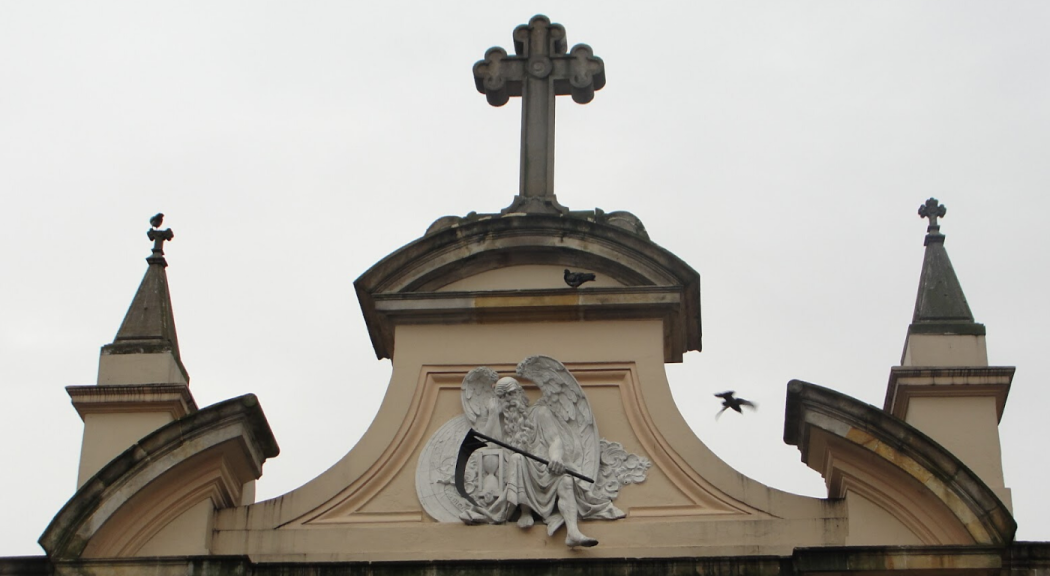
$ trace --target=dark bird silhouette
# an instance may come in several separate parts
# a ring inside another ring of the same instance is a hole
[[[163,221],[164,215],[163,213],[158,213],[152,217],[149,221],[153,228],[158,228],[162,225]]]
[[[573,288],[577,288],[584,283],[590,281],[594,281],[596,278],[595,274],[591,273],[577,272],[572,272],[568,269],[564,269],[564,279],[567,285]]]
[[[722,399],[722,408],[716,415],[716,419],[727,409],[732,409],[739,413],[743,413],[741,407],[746,406],[753,410],[757,409],[757,404],[751,401],[741,398],[735,397],[735,391],[727,391],[713,395]]]

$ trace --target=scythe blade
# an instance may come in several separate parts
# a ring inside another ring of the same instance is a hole
[[[465,469],[471,455],[478,449],[485,446],[487,442],[479,436],[477,432],[471,428],[468,431],[459,449],[455,471],[455,486],[459,494],[464,498],[476,506],[479,504],[468,494],[465,485]]]

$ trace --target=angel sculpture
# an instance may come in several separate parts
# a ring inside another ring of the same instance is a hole
[[[507,522],[518,511],[517,525],[524,530],[530,528],[537,517],[546,524],[548,535],[552,535],[564,524],[567,531],[567,546],[595,546],[599,541],[583,534],[578,526],[581,519],[618,519],[626,515],[612,503],[621,483],[641,482],[650,464],[646,459],[626,454],[621,445],[600,439],[589,403],[578,382],[559,361],[544,356],[532,356],[517,365],[517,375],[536,384],[543,396],[531,406],[518,380],[512,377],[501,377],[488,367],[477,368],[468,373],[462,384],[462,401],[466,420],[474,430],[535,457],[524,457],[521,452],[495,447],[481,455],[474,488],[476,498],[464,506],[459,518],[469,524]],[[572,478],[567,470],[599,480],[591,484]],[[624,470],[626,459],[631,459],[633,470]],[[495,478],[502,463],[502,482]],[[614,465],[602,461],[607,452]]]

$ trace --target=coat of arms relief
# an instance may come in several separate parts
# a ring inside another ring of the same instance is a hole
[[[476,524],[502,524],[514,521],[520,529],[529,529],[538,521],[545,524],[549,536],[565,525],[567,546],[594,546],[598,542],[581,531],[580,520],[616,520],[626,515],[613,504],[623,486],[643,482],[651,465],[649,459],[627,452],[620,443],[600,438],[592,408],[577,380],[560,361],[544,356],[531,356],[518,364],[515,377],[501,377],[488,367],[475,368],[466,375],[460,388],[464,414],[451,419],[432,436],[419,457],[416,479],[417,494],[426,512],[437,521]],[[543,395],[534,403],[530,403],[518,378],[534,383]]]

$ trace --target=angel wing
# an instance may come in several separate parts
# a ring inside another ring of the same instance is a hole
[[[531,356],[517,365],[517,375],[536,384],[542,392],[542,397],[536,402],[536,406],[545,406],[558,418],[567,424],[570,429],[576,434],[581,448],[583,461],[579,471],[586,475],[596,475],[600,464],[600,444],[597,428],[590,405],[578,382],[561,362],[546,356]]]
[[[472,427],[477,427],[478,419],[488,414],[489,407],[496,398],[493,388],[494,383],[499,379],[498,373],[487,367],[478,367],[467,373],[462,382],[461,389],[461,398],[465,416]]]

